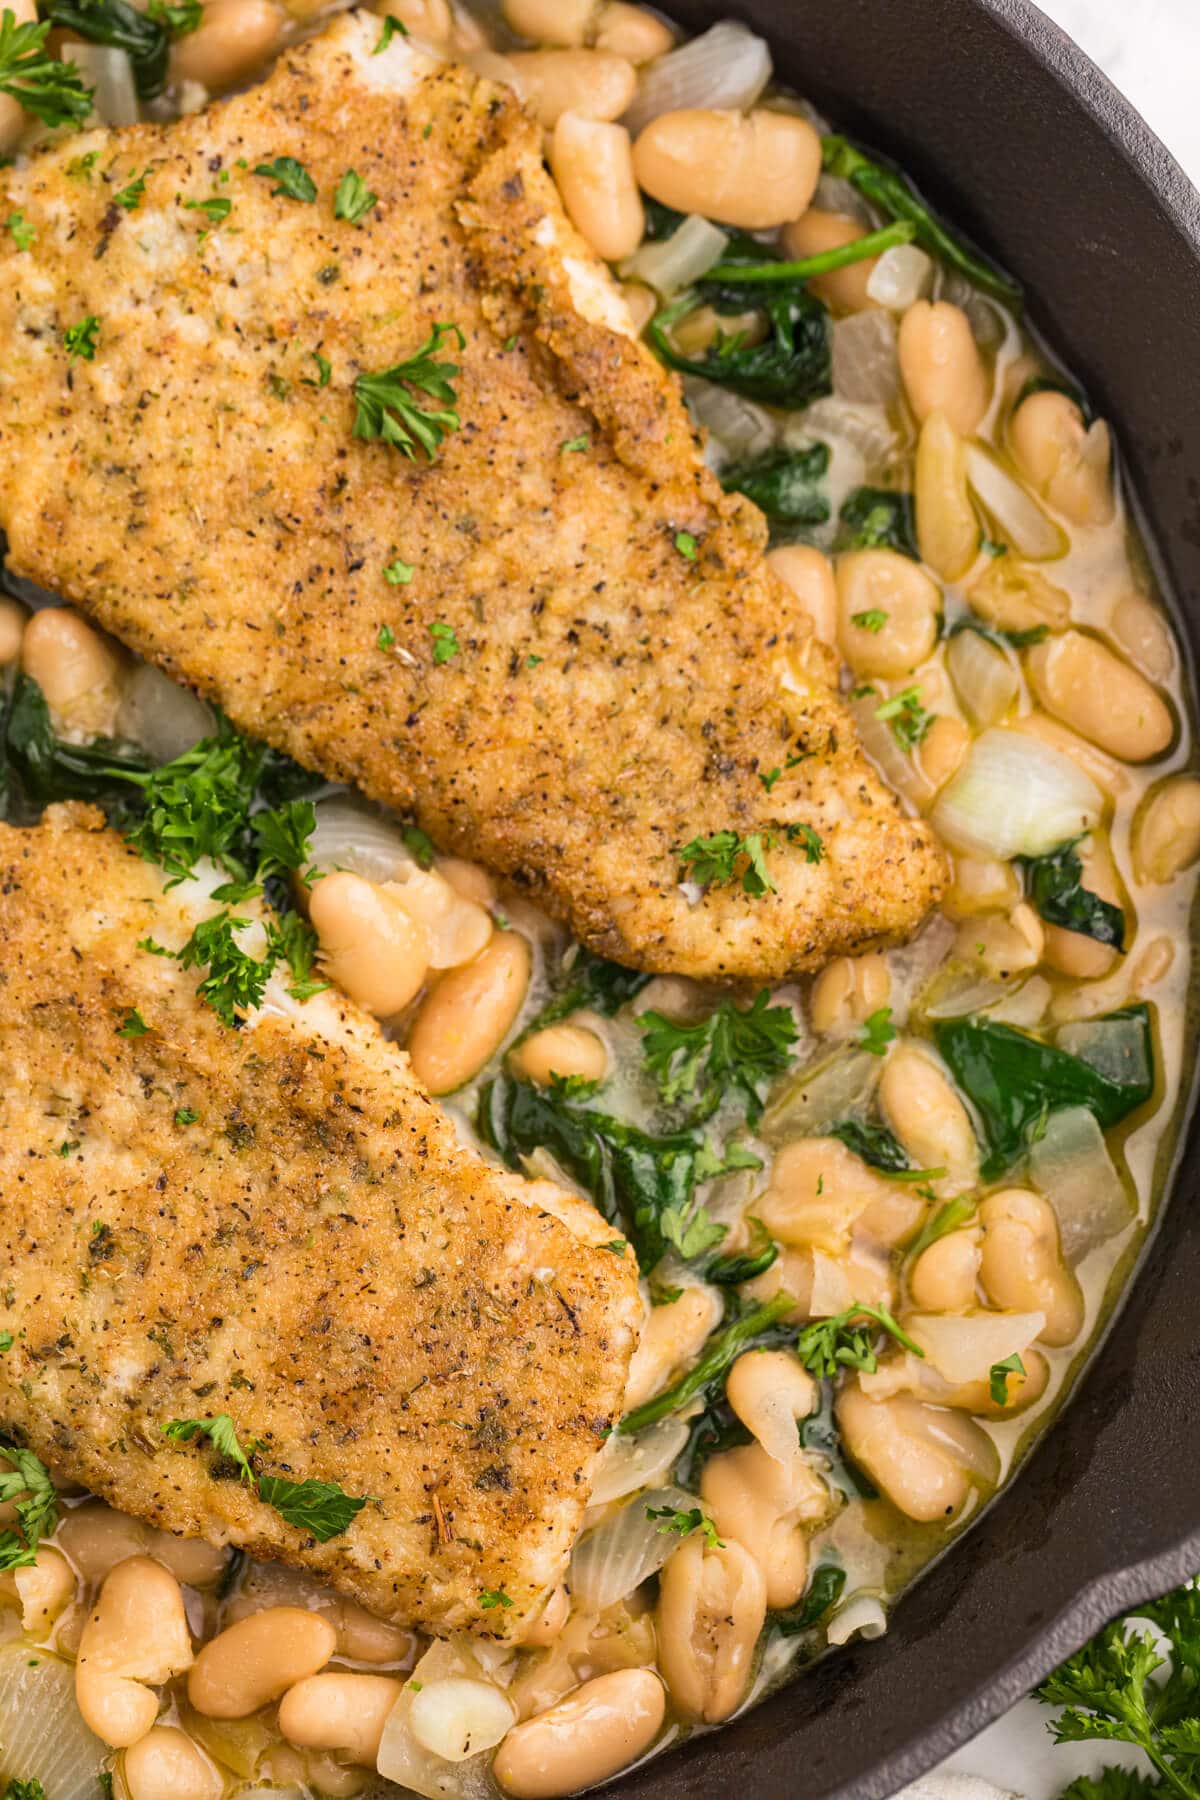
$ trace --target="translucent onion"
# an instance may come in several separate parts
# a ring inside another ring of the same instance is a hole
[[[673,1466],[685,1447],[689,1433],[689,1423],[677,1417],[669,1417],[633,1436],[611,1434],[594,1467],[590,1504],[598,1506],[610,1503],[664,1478]]]
[[[572,1555],[568,1583],[574,1603],[587,1612],[600,1612],[629,1596],[650,1576],[659,1571],[682,1540],[676,1532],[659,1530],[664,1521],[647,1517],[648,1510],[667,1508],[689,1511],[699,1505],[696,1497],[672,1485],[642,1492],[578,1540]]]
[[[915,808],[927,804],[932,797],[933,788],[914,757],[901,745],[889,722],[877,717],[877,709],[881,702],[880,694],[873,690],[849,704],[857,726],[862,746],[888,784]]]
[[[95,88],[93,108],[106,125],[127,126],[139,122],[140,109],[131,59],[125,51],[116,48],[83,42],[71,42],[70,59],[79,65],[87,84]]]
[[[879,1078],[881,1060],[866,1051],[851,1049],[836,1054],[833,1058],[803,1070],[781,1088],[764,1115],[761,1134],[770,1142],[793,1137],[817,1135],[828,1126],[860,1110],[869,1098]]]
[[[750,401],[726,388],[691,376],[684,378],[685,399],[694,419],[709,432],[711,441],[731,458],[739,459],[758,456],[770,450],[776,441],[775,425],[768,413]]]
[[[834,393],[839,399],[856,404],[892,405],[899,387],[896,325],[888,312],[875,309],[869,309],[835,321],[832,334],[832,377]]]
[[[812,1278],[807,1310],[813,1318],[830,1318],[844,1312],[854,1299],[847,1273],[842,1264],[819,1250],[815,1249],[811,1252]]]
[[[1103,797],[1095,783],[1071,758],[1038,740],[1018,731],[992,727],[975,740],[964,765],[940,795],[931,818],[935,828],[955,849],[1006,861],[1018,855],[1039,856],[1091,829],[1102,815]]]
[[[880,256],[866,283],[867,296],[891,312],[904,312],[918,300],[928,294],[932,285],[934,266],[928,255],[913,244],[894,246]]]
[[[621,265],[622,279],[642,281],[665,299],[689,287],[720,262],[730,241],[728,235],[704,218],[691,214],[668,238],[658,241],[647,241]]]
[[[1053,991],[1048,981],[1040,975],[1033,975],[1010,991],[1000,1002],[991,1007],[989,1015],[993,1020],[1028,1029],[1034,1028],[1042,1021],[1053,997]]]
[[[318,803],[315,809],[316,825],[311,841],[311,862],[323,871],[345,869],[373,881],[382,882],[398,878],[415,862],[405,844],[399,827],[375,815],[347,796],[335,796]]]
[[[985,451],[976,443],[967,444],[965,454],[968,482],[982,504],[994,520],[1002,535],[1018,553],[1034,560],[1043,560],[1062,556],[1067,546],[1063,534],[1024,488]]]
[[[977,728],[999,723],[1016,700],[1019,690],[1019,680],[1010,658],[1005,651],[974,630],[958,631],[951,639],[946,653],[949,670],[962,705]]]
[[[860,455],[866,470],[870,471],[892,460],[898,448],[898,436],[885,407],[877,404],[852,404],[845,400],[830,396],[815,402],[798,417],[797,424],[802,430],[806,441],[818,439],[833,446],[840,440]]]
[[[132,739],[143,747],[155,763],[170,762],[216,730],[216,720],[212,709],[200,698],[178,685],[153,666],[145,665],[134,673],[124,693],[118,715],[118,735]]]
[[[422,1744],[411,1729],[410,1718],[414,1698],[429,1684],[459,1679],[475,1682],[485,1679],[482,1665],[464,1640],[435,1640],[415,1667],[385,1723],[376,1764],[379,1775],[428,1800],[494,1800],[495,1790],[489,1771],[491,1756],[486,1750],[457,1762],[447,1761]]]
[[[641,73],[637,92],[623,122],[634,137],[660,114],[689,108],[743,110],[751,107],[765,89],[773,71],[769,46],[740,23],[724,21],[651,63]]]
[[[75,1702],[73,1667],[41,1649],[31,1660],[28,1643],[13,1643],[0,1650],[0,1751],[6,1780],[40,1781],[51,1800],[96,1800],[98,1772],[109,1750],[85,1725]]]
[[[1121,1232],[1133,1219],[1134,1207],[1108,1151],[1100,1125],[1090,1110],[1080,1107],[1051,1113],[1043,1137],[1030,1148],[1029,1173],[1034,1186],[1051,1202],[1059,1222],[1063,1252],[1068,1262],[1075,1265],[1095,1247]]]
[[[937,1314],[908,1316],[904,1327],[925,1352],[936,1371],[951,1385],[987,1380],[992,1367],[1014,1355],[1021,1355],[1035,1341],[1046,1323],[1043,1312],[1013,1313],[979,1311],[957,1316]]]
[[[963,1017],[990,1010],[995,1004],[1003,1002],[1012,992],[1011,984],[999,981],[980,978],[968,972],[947,973],[945,980],[938,982],[933,996],[922,1008],[926,1017],[937,1020]]]
[[[879,224],[879,220],[859,191],[849,180],[823,172],[819,179],[812,203],[819,210],[842,213],[873,229]]]
[[[827,1641],[834,1646],[844,1645],[854,1634],[869,1640],[882,1636],[887,1631],[887,1617],[884,1607],[877,1596],[864,1592],[856,1592],[836,1611],[827,1628]]]
[[[1144,1029],[1139,1019],[1115,1017],[1075,1023],[1060,1027],[1055,1039],[1057,1046],[1085,1062],[1108,1080],[1120,1083],[1145,1082],[1152,1079],[1153,1071],[1147,1064]]]

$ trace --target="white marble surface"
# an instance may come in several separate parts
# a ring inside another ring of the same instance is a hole
[[[1133,102],[1191,177],[1200,186],[1200,108],[1197,104],[1196,78],[1200,70],[1200,0],[1041,0],[1041,9],[1073,37]],[[1097,1773],[1105,1762],[1147,1767],[1132,1755],[1123,1759],[1105,1745],[1054,1746],[1045,1724],[1052,1713],[1032,1700],[1025,1700],[945,1764],[943,1772],[982,1777],[1029,1800],[1053,1800],[1076,1775]]]

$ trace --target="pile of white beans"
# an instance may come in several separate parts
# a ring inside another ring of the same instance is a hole
[[[796,1642],[773,1635],[768,1616],[801,1601],[817,1562],[837,1556],[848,1576],[828,1640],[881,1628],[886,1602],[998,1486],[1065,1392],[1153,1206],[1155,1161],[1170,1133],[1179,1092],[1200,806],[1180,657],[1123,504],[1108,429],[1057,387],[1037,387],[1047,359],[1012,317],[933,265],[910,260],[900,291],[880,283],[877,258],[812,284],[835,317],[835,395],[806,419],[746,409],[776,447],[831,437],[850,484],[902,487],[913,493],[920,562],[884,547],[835,552],[831,534],[774,548],[772,565],[839,662],[869,750],[911,810],[930,816],[983,731],[1000,726],[1073,761],[1104,795],[1104,819],[1080,845],[1086,886],[1124,911],[1125,953],[1038,917],[1013,863],[952,839],[949,894],[916,947],[837,960],[811,981],[778,990],[801,1030],[797,1061],[819,1068],[850,1051],[870,1018],[889,1007],[898,1034],[873,1072],[872,1103],[917,1168],[941,1170],[929,1195],[890,1180],[822,1130],[757,1144],[765,1166],[707,1191],[731,1252],[769,1232],[780,1254],[738,1297],[750,1303],[786,1294],[796,1326],[859,1304],[889,1307],[913,1333],[980,1332],[1030,1322],[1002,1402],[979,1370],[955,1379],[894,1343],[873,1372],[840,1377],[833,1408],[845,1453],[879,1490],[876,1499],[847,1496],[823,1453],[802,1448],[798,1427],[818,1406],[818,1386],[789,1346],[743,1353],[729,1371],[725,1398],[749,1440],[704,1462],[694,1497],[716,1529],[671,1541],[650,1574],[612,1603],[588,1610],[567,1576],[518,1650],[461,1642],[431,1646],[300,1576],[154,1531],[84,1496],[66,1495],[62,1526],[31,1567],[0,1579],[0,1636],[73,1663],[75,1701],[123,1800],[215,1800],[258,1791],[279,1796],[389,1794],[401,1737],[406,1784],[431,1796],[561,1796],[604,1779],[687,1730],[719,1724],[783,1677]],[[662,18],[625,0],[508,0],[491,33],[451,0],[379,0],[416,34],[518,88],[545,128],[547,159],[575,227],[610,264],[633,256],[645,235],[644,195],[727,228],[760,231],[795,258],[852,242],[883,221],[822,173],[818,129],[795,103],[760,89],[746,105],[647,109],[645,83],[678,41]],[[477,867],[452,857],[417,861],[397,828],[338,797],[319,803],[314,862],[324,878],[298,896],[318,934],[323,972],[406,1044],[418,1077],[470,1122],[478,1082],[501,1067],[534,1084],[562,1075],[613,1083],[625,1112],[649,1123],[634,1010],[700,1017],[716,996],[661,978],[614,1020],[583,1012],[522,1036],[567,945],[561,931]],[[980,1006],[1034,1031],[1088,1019],[1144,997],[1155,1002],[1161,1097],[1153,1117],[1111,1144],[1135,1203],[1128,1225],[1080,1254],[1066,1252],[1052,1192],[980,1183],[976,1124],[928,1038],[927,997],[947,981],[977,981]],[[64,608],[34,613],[0,598],[0,670],[21,668],[43,688],[58,731],[78,741],[111,732],[139,738],[164,759],[205,733],[212,717]],[[173,47],[173,92],[187,107],[250,80],[280,46],[333,10],[326,0],[206,0],[201,28]],[[631,1365],[626,1408],[649,1401],[693,1366],[724,1314],[723,1292],[670,1259]],[[673,1472],[683,1439],[672,1422],[606,1450],[587,1530],[601,1530]],[[874,721],[873,706],[915,685],[934,723],[910,754]],[[839,387],[837,332],[866,328],[884,369]],[[943,620],[969,612],[996,632],[1049,632],[1021,651],[943,635]],[[962,1225],[910,1252],[935,1209],[962,1195],[977,1201]],[[700,354],[721,325],[707,308],[687,320],[687,354]],[[17,147],[30,123],[0,97],[0,152]],[[622,289],[639,326],[663,298],[631,278]],[[981,513],[1007,554],[981,546]]]

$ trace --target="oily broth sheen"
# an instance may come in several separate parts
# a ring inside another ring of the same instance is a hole
[[[1009,1420],[979,1420],[998,1456],[1003,1483],[1068,1395],[1143,1241],[1170,1166],[1181,1119],[1185,1041],[1192,991],[1191,915],[1197,898],[1194,871],[1161,885],[1139,880],[1131,840],[1137,812],[1163,780],[1195,767],[1193,721],[1184,661],[1172,631],[1170,672],[1154,676],[1178,723],[1170,751],[1147,767],[1120,765],[1104,823],[1130,927],[1129,950],[1108,977],[1081,984],[1043,967],[1033,972],[1048,984],[1046,1025],[1093,1016],[1142,998],[1153,1004],[1158,1065],[1154,1107],[1142,1123],[1107,1134],[1136,1207],[1127,1228],[1092,1250],[1075,1270],[1086,1302],[1086,1324],[1074,1342],[1060,1348],[1040,1346],[1051,1371],[1045,1393],[1033,1407]],[[555,1645],[527,1653],[480,1647],[481,1670],[517,1697],[522,1717],[537,1713],[583,1678],[655,1659],[652,1583],[599,1620],[590,1638],[570,1619]],[[810,1537],[810,1569],[832,1551],[847,1568],[846,1592],[893,1597],[975,1517],[991,1491],[978,1485],[953,1523],[915,1524],[884,1498],[851,1500]],[[320,1752],[295,1750],[281,1742],[273,1706],[250,1722],[203,1721],[191,1712],[182,1680],[166,1693],[161,1721],[187,1730],[221,1766],[231,1796],[248,1776],[295,1793],[397,1793],[365,1770],[351,1772]],[[1071,623],[1118,649],[1113,613],[1133,593],[1162,607],[1117,464],[1112,521],[1068,532],[1065,555],[1037,566],[1071,597]],[[932,296],[965,305],[994,372],[991,402],[979,431],[1009,475],[1019,475],[1003,437],[1013,398],[1030,377],[1062,378],[1043,349],[1009,313],[939,268]],[[197,1638],[207,1639],[257,1603],[321,1606],[328,1600],[310,1579],[291,1571],[239,1566],[229,1594],[186,1588],[189,1621]],[[834,442],[830,486],[834,515],[848,490],[861,484],[911,487],[918,428],[901,393],[887,413],[893,448],[878,462],[844,442]],[[617,1115],[651,1124],[654,1103],[642,1063],[640,1035],[627,1010],[614,1019],[585,1018],[607,1046],[611,1066],[603,1104]],[[927,1036],[928,1022],[904,1012],[950,954],[956,927],[939,915],[928,922],[917,943],[888,953],[894,1007],[905,1036]],[[502,898],[509,923],[532,942],[535,972],[524,1016],[532,1017],[568,944],[563,932],[516,897]],[[879,690],[890,695],[915,685],[931,711],[965,717],[946,667],[947,636],[941,636],[929,661]],[[820,1647],[809,1638],[783,1639],[767,1630],[745,1703],[759,1698]],[[752,1138],[765,1172],[739,1172],[712,1189],[708,1204],[716,1220],[732,1225],[750,1212],[766,1181],[772,1150]],[[717,995],[677,978],[659,978],[637,1001],[675,1014],[702,1013]],[[795,1067],[819,1061],[832,1047],[806,1027],[808,982],[780,987],[774,997],[799,1011]],[[49,1640],[63,1655],[72,1656],[97,1586],[83,1584]],[[334,1666],[406,1677],[423,1651],[415,1641],[390,1661],[368,1662],[339,1654]],[[959,582],[943,582],[947,624],[969,611],[965,591],[988,565],[982,552]],[[465,1139],[477,1142],[471,1123],[480,1086],[496,1069],[495,1061],[449,1104]],[[295,33],[308,32],[339,7],[294,0]],[[21,1634],[13,1594],[0,1590],[0,1642]],[[778,443],[809,442],[801,416],[773,416]],[[475,9],[501,50],[516,42],[488,4]],[[1021,680],[1013,716],[1029,714],[1035,704],[1019,655],[1010,659]],[[445,1792],[473,1796],[496,1791],[478,1766],[467,1785],[456,1780]],[[545,1152],[529,1158],[528,1174],[563,1178]],[[694,1727],[669,1714],[659,1750]],[[131,1800],[121,1758],[112,1758],[117,1794]],[[1146,980],[1148,951],[1165,942],[1158,969]],[[595,1507],[589,1525],[614,1510]],[[729,461],[718,442],[712,456]]]

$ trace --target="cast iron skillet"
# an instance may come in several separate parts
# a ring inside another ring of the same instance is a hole
[[[890,153],[946,212],[1027,285],[1032,318],[1116,428],[1188,639],[1200,640],[1200,198],[1140,119],[1077,49],[1024,0],[660,0],[685,25],[698,30],[726,15],[742,18],[771,41],[779,75],[862,141]],[[902,1601],[885,1638],[836,1653],[742,1719],[628,1775],[613,1791],[661,1800],[753,1794],[756,1800],[881,1800],[969,1739],[1110,1618],[1200,1569],[1200,1131],[1192,1124],[1162,1224],[1116,1322],[1069,1405],[1009,1489]]]

